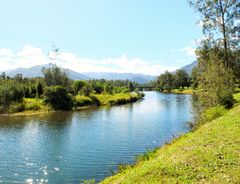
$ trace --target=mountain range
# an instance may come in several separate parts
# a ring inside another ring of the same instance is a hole
[[[63,69],[68,75],[71,79],[76,80],[98,79],[115,80],[128,80],[126,79],[142,84],[156,79],[156,76],[142,74],[126,73],[122,73],[102,72],[89,72],[79,73],[69,69]],[[52,67],[52,64],[48,64],[44,65],[38,65],[28,68],[19,68],[12,70],[5,71],[6,75],[10,76],[14,76],[17,74],[22,74],[24,78],[25,77],[36,77],[43,76],[42,72],[42,68],[48,68]],[[197,64],[196,60],[190,64],[183,67],[181,69],[185,70],[190,75],[192,70]]]

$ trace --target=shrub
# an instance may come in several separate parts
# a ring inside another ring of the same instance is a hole
[[[222,105],[227,109],[229,109],[233,107],[234,103],[235,100],[234,100],[233,96],[226,96],[222,98],[220,102],[221,106]]]
[[[43,105],[42,102],[43,104],[42,100],[33,98],[25,98],[23,102],[24,102],[25,111],[26,110],[34,110],[32,111],[40,110],[42,105]]]
[[[75,99],[76,105],[77,106],[81,107],[84,106],[89,105],[93,103],[92,99],[89,97],[77,95]]]
[[[213,121],[214,120],[224,115],[227,111],[224,106],[223,106],[217,105],[219,106],[212,107],[208,109],[205,110],[202,114],[200,119],[200,123],[202,124]]]
[[[44,100],[46,103],[51,105],[53,109],[58,110],[71,110],[73,106],[73,100],[71,96],[68,93],[66,89],[66,88],[59,86],[53,86],[45,88],[44,93],[45,100]]]
[[[24,104],[22,103],[14,103],[10,105],[9,108],[8,112],[10,113],[14,113],[21,112],[25,110]]]

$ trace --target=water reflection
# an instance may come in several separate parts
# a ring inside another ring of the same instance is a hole
[[[190,95],[181,95],[163,94],[155,92],[147,92],[144,100],[131,104],[111,107],[104,107],[71,112],[59,112],[36,116],[26,117],[1,117],[0,122],[0,181],[12,183],[29,182],[38,183],[42,182],[57,183],[79,183],[80,180],[94,178],[99,180],[110,174],[112,170],[116,170],[118,164],[125,162],[130,163],[134,161],[136,155],[144,152],[148,148],[153,148],[164,143],[169,140],[175,135],[186,132],[189,128],[186,122],[190,120],[192,107]]]

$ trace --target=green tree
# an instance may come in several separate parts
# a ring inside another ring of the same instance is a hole
[[[239,19],[239,14],[240,0],[190,0],[190,5],[197,11],[201,14],[201,18],[199,22],[203,28],[203,32],[216,46],[216,44],[224,48],[224,58],[223,62],[224,62],[226,67],[230,66],[229,65],[229,58],[228,51],[229,53],[229,48],[233,48],[238,47],[239,49],[239,40],[238,38],[240,33],[239,26],[240,26]]]
[[[134,87],[132,82],[130,81],[128,84],[128,88],[130,92],[134,91]]]
[[[190,85],[190,80],[188,74],[182,69],[180,69],[176,71],[175,77],[174,81],[175,87],[179,88],[180,87],[184,88],[185,87],[189,87]]]
[[[198,87],[198,82],[199,74],[198,67],[194,67],[191,73],[191,86],[194,90],[195,89]]]
[[[3,71],[0,77],[3,81],[4,80],[6,79],[6,73],[4,72]]]
[[[93,90],[91,85],[87,84],[86,86],[85,84],[79,92],[79,94],[86,96],[90,96],[91,93],[93,93]]]
[[[40,96],[43,95],[43,87],[42,83],[38,81],[37,85],[36,86],[36,92],[38,97],[42,97]]]
[[[87,85],[87,82],[82,80],[78,80],[74,82],[74,89],[76,95],[83,87]]]
[[[174,75],[167,71],[165,73],[160,75],[157,80],[157,88],[161,91],[165,90],[169,91],[174,88]]]
[[[220,54],[215,50],[209,50],[207,53],[208,60],[204,62],[203,62],[202,58],[199,59],[200,63],[205,64],[205,66],[202,71],[201,75],[199,77],[199,91],[200,89],[199,98],[201,103],[206,107],[211,107],[215,106],[219,104],[224,105],[229,108],[233,105],[233,100],[232,96],[234,91],[234,80],[233,71],[229,68],[225,68],[222,55]]]
[[[56,66],[57,65],[52,65],[52,67],[50,68],[43,68],[42,71],[44,76],[44,80],[47,86],[57,86],[57,85],[66,87],[68,90],[70,86],[70,80],[67,75],[65,71],[61,70],[62,69]]]
[[[52,86],[44,89],[44,101],[52,106],[53,109],[58,110],[71,110],[73,106],[73,101],[72,99],[65,88],[61,86]]]

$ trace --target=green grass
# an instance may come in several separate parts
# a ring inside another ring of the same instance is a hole
[[[193,132],[188,133],[181,137],[175,140],[171,143],[160,148],[145,159],[136,163],[136,165],[131,167],[126,167],[118,174],[105,179],[105,180],[100,183],[109,184],[131,184],[140,183],[145,184],[152,183],[154,184],[165,183],[169,184],[176,183],[239,183],[240,179],[240,105],[239,105],[213,121],[206,123]]]
[[[182,89],[174,89],[170,91],[170,93],[183,94],[194,94],[194,90],[191,88],[186,88]]]
[[[240,93],[236,93],[238,94],[234,94],[234,98],[238,104],[239,102],[240,104]]]
[[[117,94],[112,95],[110,94],[98,94],[92,95],[97,99],[95,100],[99,101],[100,105],[112,105],[123,104],[138,101],[136,100],[140,99],[140,95],[139,97],[136,93],[119,93]]]
[[[89,105],[93,103],[93,101],[90,97],[78,95],[75,97],[76,103],[76,105],[79,107],[81,107]]]
[[[43,99],[33,98],[25,98],[24,97],[23,102],[15,103],[11,104],[8,111],[11,115],[31,115],[46,112],[48,112],[52,110],[51,107],[44,103]]]
[[[23,102],[25,111],[38,111],[36,110],[44,111],[48,111],[52,109],[44,103],[43,99],[33,98],[24,98]]]

